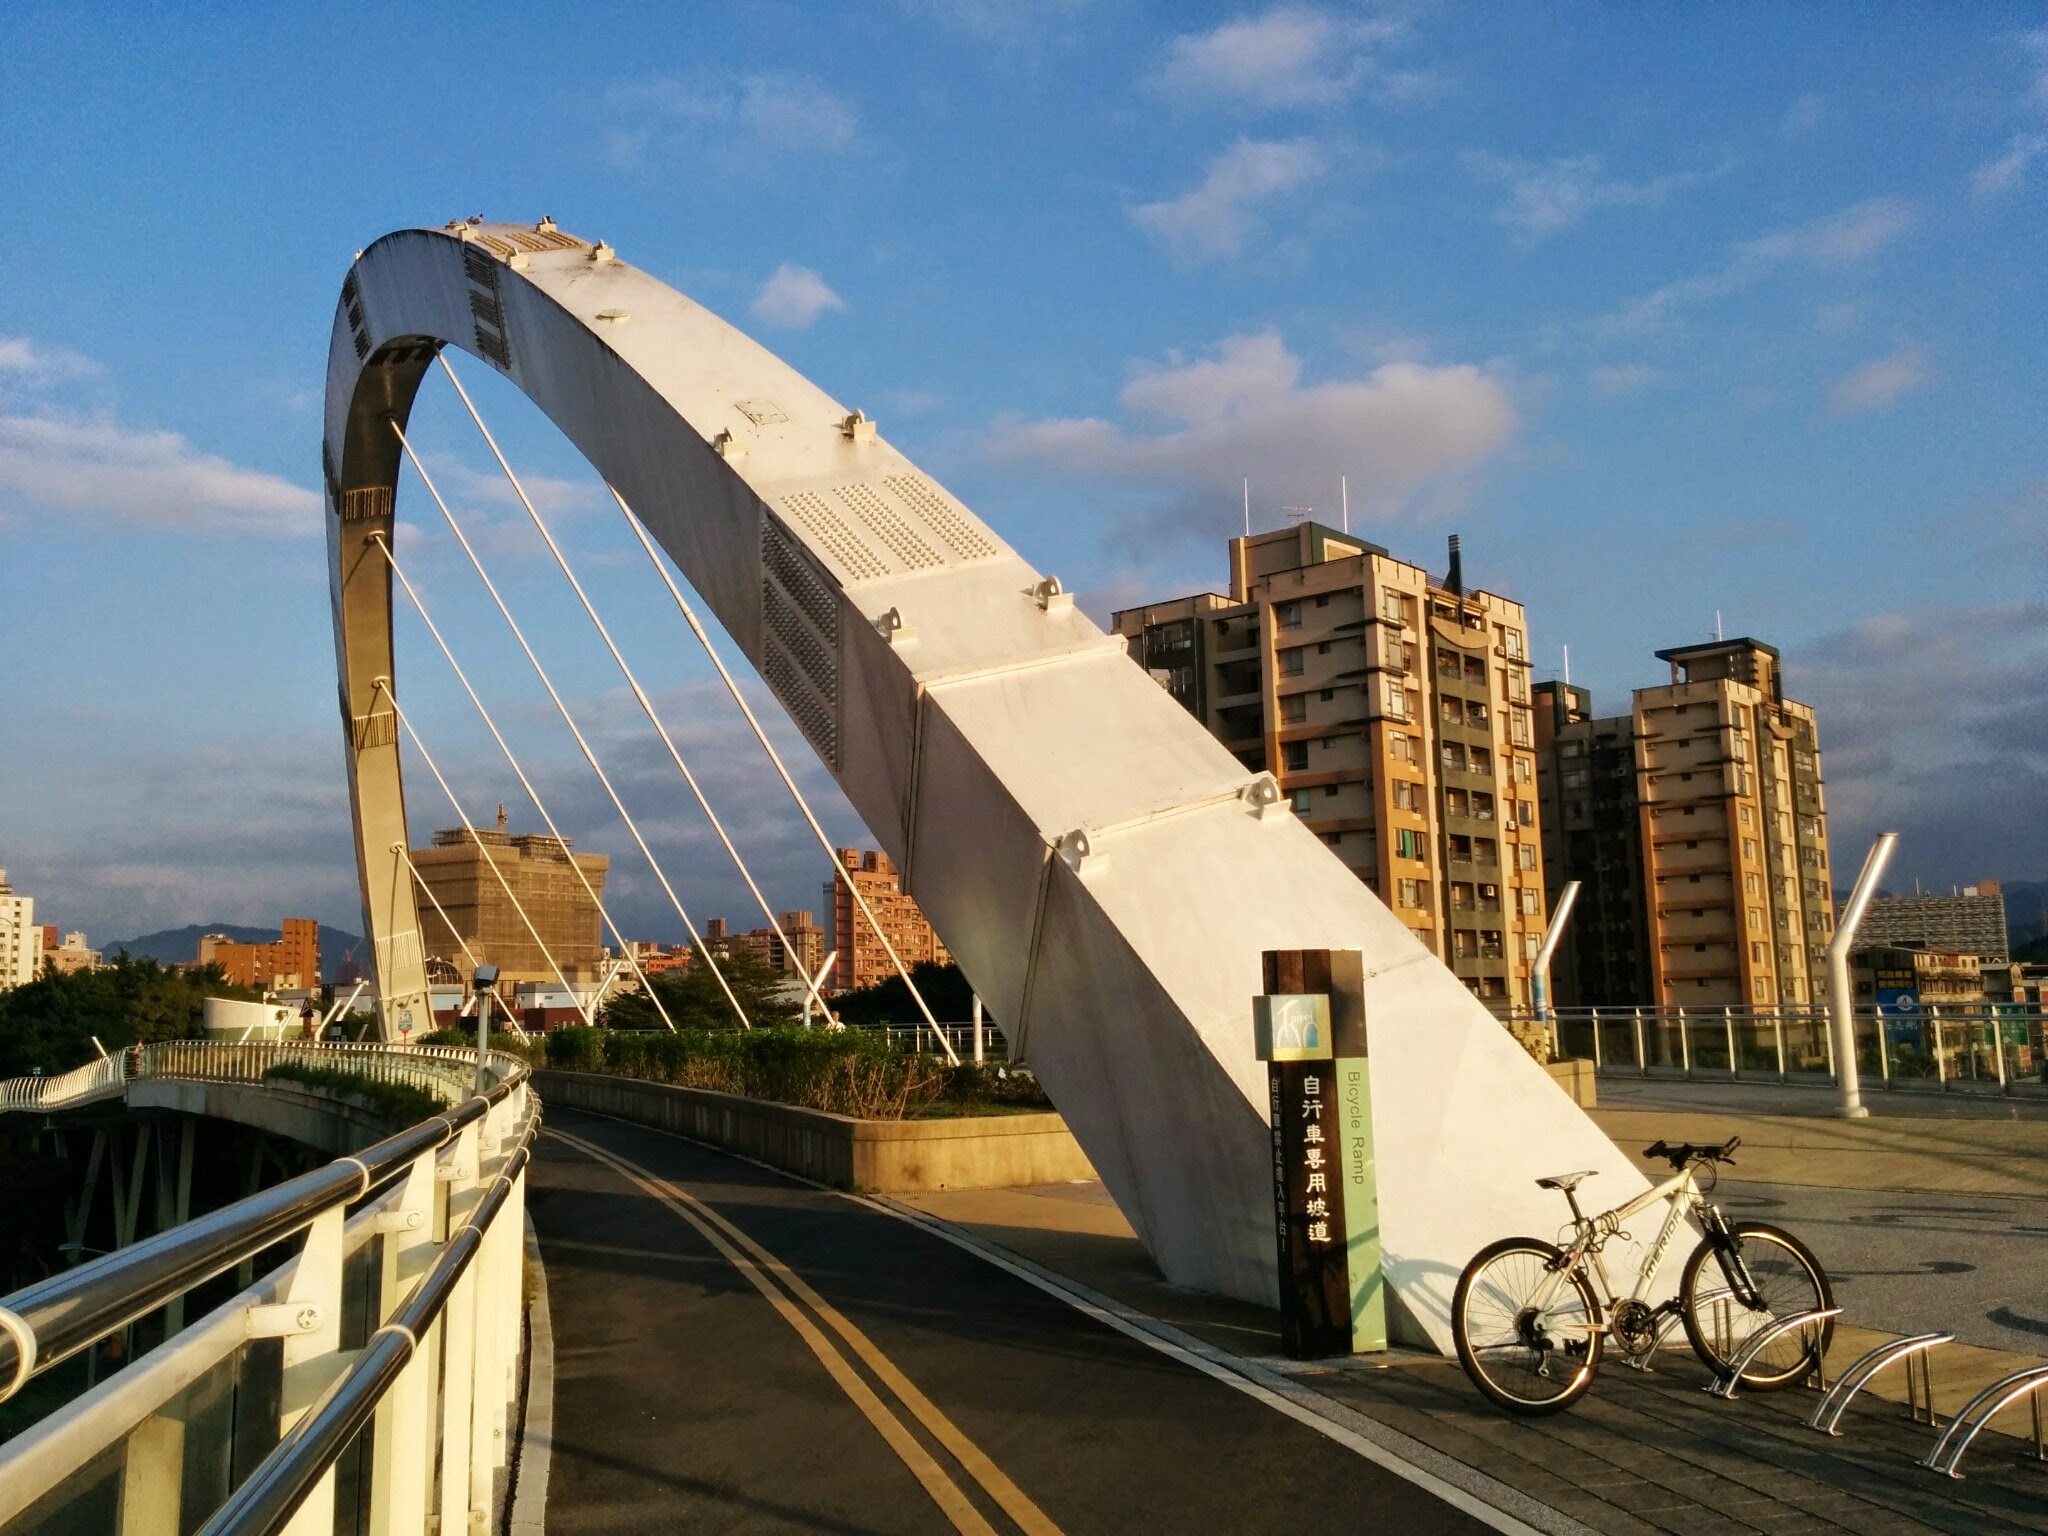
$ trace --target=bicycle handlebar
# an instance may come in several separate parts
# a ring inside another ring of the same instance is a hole
[[[1646,1158],[1659,1158],[1668,1161],[1674,1170],[1681,1170],[1696,1160],[1706,1162],[1734,1165],[1733,1151],[1740,1145],[1741,1138],[1735,1135],[1719,1146],[1688,1143],[1670,1144],[1661,1140],[1644,1149],[1642,1155]]]

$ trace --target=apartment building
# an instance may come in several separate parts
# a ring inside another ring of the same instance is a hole
[[[880,851],[839,848],[836,854],[907,969],[921,962],[949,964],[952,957],[913,898],[901,891],[898,873],[889,857]],[[873,986],[896,974],[888,952],[866,917],[860,913],[845,882],[836,877],[824,887],[824,900],[834,919],[828,945],[837,952],[829,984],[834,991],[855,990]]]
[[[792,977],[808,978],[817,975],[826,954],[825,935],[811,910],[799,909],[778,913],[776,920],[781,932],[769,925],[739,933],[731,932],[724,918],[708,919],[703,930],[705,944],[716,956],[740,952],[751,954],[780,973]]]
[[[1582,884],[1551,969],[1552,996],[1566,1004],[1640,1003],[1655,995],[1650,966],[1642,835],[1632,717],[1595,719],[1588,689],[1552,680],[1534,684],[1534,720],[1538,758],[1539,814],[1547,889],[1556,894],[1570,878]]]
[[[1442,580],[1367,540],[1309,521],[1273,532],[1229,540],[1230,588],[1118,612],[1111,621],[1138,662],[1250,769],[1272,771],[1296,813],[1475,994],[1500,1010],[1528,1006],[1528,970],[1545,926],[1526,618],[1519,603],[1464,584],[1458,539],[1452,537],[1448,573]]]
[[[37,980],[43,951],[42,931],[34,921],[34,898],[16,894],[6,878],[6,871],[0,868],[0,991]]]
[[[430,846],[409,850],[422,889],[417,892],[422,944],[427,955],[450,962],[466,977],[474,960],[499,967],[501,986],[558,981],[550,956],[570,981],[600,979],[605,965],[598,907],[609,871],[608,856],[574,851],[572,840],[548,835],[507,833],[501,820],[499,828],[437,830]]]
[[[1826,954],[1834,919],[1820,756],[1813,710],[1784,696],[1779,652],[1746,636],[1659,651],[1671,669],[1669,683],[1635,690],[1629,716],[1595,721],[1582,690],[1546,685],[1553,736],[1541,762],[1559,822],[1548,849],[1547,879],[1600,888],[1605,929],[1576,936],[1574,970],[1561,979],[1559,1001],[1586,1004],[1807,1006],[1826,1001]],[[1626,823],[1634,820],[1640,925],[1620,892],[1618,862],[1632,854]],[[1624,738],[1635,778],[1632,796],[1617,782]],[[1620,954],[1629,942],[1637,945],[1632,966]]]
[[[280,939],[270,942],[241,942],[222,934],[205,934],[199,939],[195,959],[197,966],[217,966],[231,984],[260,990],[307,987],[316,988],[321,984],[318,922],[308,918],[287,918],[282,921]]]
[[[1992,964],[2009,963],[2010,947],[2004,897],[1999,882],[1985,880],[1950,894],[1880,897],[1870,901],[1857,933],[1858,943],[1883,943],[1971,953]]]

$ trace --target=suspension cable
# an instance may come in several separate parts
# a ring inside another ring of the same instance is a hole
[[[691,939],[695,954],[709,967],[744,1030],[752,1028],[746,1012],[648,844],[524,634],[399,424],[393,418],[390,424],[412,466],[421,479],[540,680],[564,722],[669,899]]]
[[[474,845],[483,853],[485,861],[522,922],[587,1024],[591,1023],[590,1014],[500,869],[489,847],[484,842],[395,697],[388,678],[380,676],[373,681],[373,687],[383,692],[400,724],[446,795]]]
[[[370,540],[379,549],[486,726],[551,834],[566,852],[569,844],[425,607],[421,597],[404,572],[381,531],[371,533]],[[642,969],[632,947],[614,921],[584,869],[572,856],[569,863],[645,992],[671,1033],[677,1027]]]
[[[610,634],[558,544],[443,354],[438,360],[518,498],[585,611],[634,696],[757,903],[785,954],[796,959],[796,970],[822,1011],[826,1005],[817,990],[804,957],[790,942],[778,918],[655,709],[653,703]]]
[[[698,639],[753,732],[856,905],[881,942],[895,970],[942,1045],[951,1064],[959,1065],[956,1054],[851,872],[844,864],[795,780],[783,762],[644,529],[614,486],[606,486],[666,587],[687,624]]]
[[[418,888],[426,894],[434,909],[456,940],[474,970],[481,962],[439,900],[435,892],[411,857],[405,842],[401,840],[391,845],[391,851],[403,861],[411,873]],[[514,1014],[514,1010],[507,1009],[507,1021],[522,1040],[529,1038]],[[458,1010],[458,1018],[466,1011],[467,1003],[463,1010]]]

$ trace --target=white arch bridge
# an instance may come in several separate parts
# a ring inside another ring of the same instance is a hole
[[[672,560],[802,731],[1049,1093],[1169,1279],[1252,1300],[1273,1299],[1270,1131],[1248,1012],[1264,950],[1330,948],[1364,953],[1385,1266],[1399,1326],[1449,1349],[1445,1322],[1453,1281],[1472,1251],[1539,1218],[1522,1165],[1599,1168],[1615,1191],[1642,1187],[1639,1175],[1438,960],[1290,813],[1269,775],[1249,774],[1048,579],[853,411],[716,316],[622,259],[543,220],[537,225],[469,223],[393,233],[361,252],[345,282],[330,349],[324,466],[337,645],[366,921],[386,1013],[426,1004],[419,918],[408,863],[399,738],[411,729],[391,644],[396,493],[414,396],[449,347],[472,353],[514,383],[588,458],[646,537]]]

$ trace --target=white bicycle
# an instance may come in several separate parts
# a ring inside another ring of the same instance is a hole
[[[1532,1416],[1561,1412],[1589,1389],[1610,1335],[1633,1364],[1646,1363],[1675,1313],[1694,1351],[1719,1377],[1730,1377],[1747,1341],[1773,1321],[1833,1306],[1831,1286],[1818,1261],[1798,1238],[1770,1224],[1730,1221],[1703,1196],[1713,1188],[1718,1164],[1732,1164],[1739,1137],[1717,1147],[1657,1142],[1642,1155],[1670,1161],[1676,1176],[1622,1206],[1590,1218],[1581,1212],[1574,1192],[1589,1171],[1539,1179],[1538,1186],[1561,1191],[1570,1207],[1573,1233],[1566,1247],[1528,1236],[1504,1239],[1482,1250],[1467,1266],[1454,1293],[1452,1325],[1460,1362],[1481,1393],[1510,1412]],[[1766,1344],[1740,1372],[1742,1385],[1766,1391],[1790,1387],[1817,1367],[1832,1334],[1832,1318]],[[1623,1224],[1666,1200],[1670,1207],[1631,1294],[1618,1298],[1601,1255],[1608,1241],[1631,1239]],[[1688,1216],[1698,1220],[1705,1235],[1687,1259],[1676,1298],[1653,1307],[1647,1300],[1664,1257]]]

